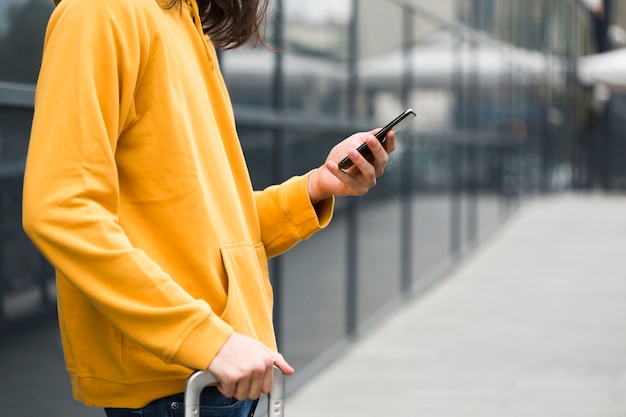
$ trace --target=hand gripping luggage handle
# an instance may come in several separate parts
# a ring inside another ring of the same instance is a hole
[[[200,393],[208,385],[215,384],[218,382],[215,376],[208,371],[197,371],[188,378],[186,385],[184,397],[185,407],[185,417],[199,417]],[[285,376],[278,367],[274,366],[274,371],[273,386],[271,391],[268,395],[268,417],[284,417]]]

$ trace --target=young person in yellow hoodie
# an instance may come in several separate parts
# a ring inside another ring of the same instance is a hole
[[[253,191],[235,127],[232,109],[213,45],[229,48],[260,40],[259,27],[268,7],[264,0],[57,0],[46,34],[42,65],[36,93],[34,118],[24,183],[23,224],[28,235],[56,269],[59,319],[65,358],[76,399],[90,406],[104,407],[108,416],[166,416],[183,414],[180,394],[192,370],[211,370],[219,380],[218,387],[206,389],[202,397],[205,415],[246,416],[252,413],[255,398],[271,389],[273,364],[289,375],[294,371],[277,351],[272,323],[272,291],[268,277],[267,258],[280,254],[328,224],[333,210],[333,196],[364,195],[382,173],[396,142],[390,132],[385,150],[369,131],[353,135],[333,148],[324,164],[311,172],[258,192]],[[354,150],[366,141],[375,155],[371,164]],[[356,165],[348,171],[341,171],[336,164],[347,153]]]

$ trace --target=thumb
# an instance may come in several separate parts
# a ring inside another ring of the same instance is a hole
[[[278,367],[281,371],[284,374],[290,376],[288,375],[293,375],[295,371],[288,363],[281,354],[277,353],[275,358],[274,359],[274,365]]]

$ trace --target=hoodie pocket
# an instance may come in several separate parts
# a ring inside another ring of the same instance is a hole
[[[228,281],[228,297],[226,307],[221,316],[224,321],[233,327],[235,331],[260,340],[270,346],[274,344],[274,336],[272,320],[273,295],[268,273],[267,259],[263,244],[239,243],[235,244],[223,245],[220,250]]]

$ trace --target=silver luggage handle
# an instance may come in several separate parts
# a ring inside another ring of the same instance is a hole
[[[216,378],[210,371],[197,371],[190,376],[187,381],[184,395],[185,409],[185,417],[199,417],[200,407],[200,395],[202,390],[208,385],[219,383]],[[274,377],[272,390],[268,395],[268,417],[284,417],[285,376],[278,367],[274,366]]]

